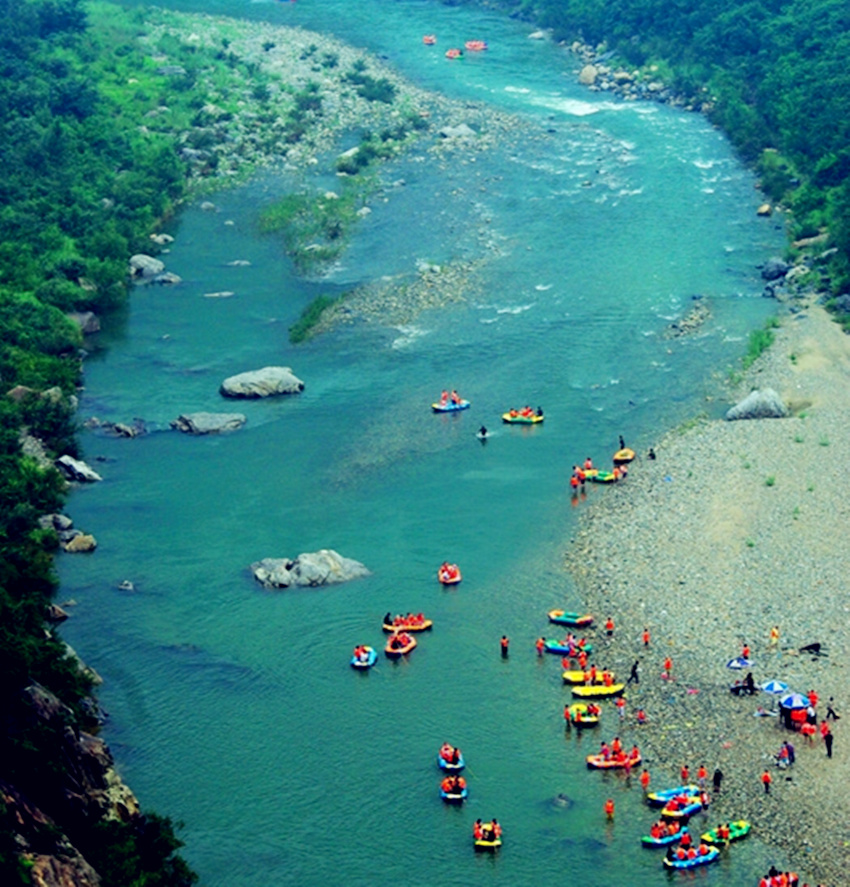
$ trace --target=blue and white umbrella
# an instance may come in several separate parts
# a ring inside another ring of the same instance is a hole
[[[779,702],[781,707],[789,709],[800,709],[807,708],[810,704],[809,698],[799,693],[791,692],[780,697]]]
[[[746,659],[742,657],[737,657],[727,662],[727,668],[738,670],[751,667],[753,664],[752,660]]]
[[[780,695],[786,693],[789,688],[788,684],[780,680],[772,679],[761,685],[761,690],[772,695]]]

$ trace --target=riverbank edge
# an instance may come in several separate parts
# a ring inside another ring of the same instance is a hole
[[[760,840],[818,883],[840,884],[844,880],[850,806],[841,788],[850,773],[846,754],[827,759],[822,742],[804,743],[798,735],[781,729],[775,718],[752,717],[759,704],[769,709],[771,697],[734,697],[728,690],[737,674],[724,664],[751,645],[757,684],[778,677],[803,694],[816,687],[822,699],[842,698],[850,662],[842,581],[850,565],[831,529],[844,509],[842,475],[830,481],[830,442],[840,440],[850,418],[850,341],[817,300],[812,293],[784,318],[772,347],[762,354],[729,392],[739,400],[753,387],[773,387],[792,409],[789,418],[735,421],[701,419],[670,430],[651,444],[656,458],[638,457],[626,482],[588,506],[565,552],[564,564],[584,605],[600,619],[614,615],[617,633],[604,648],[602,664],[624,674],[637,661],[642,680],[628,691],[630,719],[621,731],[640,744],[656,788],[678,783],[681,764],[722,770],[724,791],[715,798],[705,828],[723,819],[748,818]],[[784,738],[797,744],[797,762],[788,774],[775,770],[774,756]],[[803,657],[799,647],[816,641],[827,643],[828,656]],[[764,793],[759,775],[766,769],[774,775],[772,794]],[[637,728],[632,711],[640,706],[649,714],[649,724]],[[663,675],[667,655],[673,660],[672,680]],[[773,646],[769,632],[780,625],[781,641]],[[841,750],[841,725],[831,722]],[[643,629],[650,630],[650,646],[643,646]]]

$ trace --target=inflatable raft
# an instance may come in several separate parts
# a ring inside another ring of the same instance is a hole
[[[581,670],[567,670],[562,673],[562,678],[564,683],[576,685],[585,685],[586,679],[588,672]],[[595,681],[592,681],[594,685],[603,683],[602,672],[598,670]]]
[[[440,791],[440,797],[445,803],[452,804],[462,804],[468,796],[468,789],[464,787],[459,793],[455,792],[448,792],[441,788]]]
[[[598,469],[585,469],[585,475],[588,480],[597,483],[610,483],[615,481],[615,475],[611,472]]]
[[[711,844],[719,844],[730,843],[741,839],[748,835],[751,829],[751,824],[745,820],[731,821],[726,824],[729,830],[729,838],[719,838],[717,828],[711,830],[701,835],[701,839],[704,843]]]
[[[353,668],[360,669],[367,669],[372,667],[377,661],[377,653],[374,648],[368,646],[364,646],[365,658],[354,656],[351,657],[350,664]]]
[[[462,58],[463,54],[461,50],[457,48],[452,48],[447,50],[445,54],[446,58],[451,59],[455,59]]]
[[[645,800],[652,806],[659,807],[663,807],[674,797],[684,795],[691,797],[698,796],[700,789],[698,785],[694,784],[687,784],[664,790],[648,793]]]
[[[675,808],[670,806],[670,802],[661,809],[661,816],[666,819],[686,820],[705,808],[698,796],[692,796]]]
[[[457,403],[449,402],[444,405],[439,403],[432,403],[431,408],[436,413],[444,413],[461,411],[468,409],[471,405],[469,401],[463,399]]]
[[[623,769],[626,765],[635,766],[640,764],[642,759],[640,754],[633,756],[628,756],[623,759],[612,758],[606,759],[600,754],[586,756],[587,767],[593,769]]]
[[[589,614],[580,615],[578,613],[555,609],[548,612],[548,617],[550,622],[573,627],[589,627],[593,622],[593,617]]]
[[[588,728],[597,726],[599,723],[599,716],[588,714],[588,706],[582,703],[576,703],[569,706],[570,723],[579,728]]]
[[[417,642],[415,638],[409,637],[406,644],[400,645],[394,645],[393,641],[398,639],[394,634],[388,641],[385,647],[385,654],[388,658],[397,659],[411,652],[417,646]]]
[[[438,571],[438,579],[442,585],[452,585],[460,583],[462,579],[461,571],[456,564],[452,564],[446,569],[440,568]]]
[[[437,763],[441,769],[451,773],[457,773],[463,770],[465,766],[465,761],[462,753],[459,752],[457,763],[454,763],[438,754]]]
[[[707,854],[702,855],[698,854],[692,858],[678,859],[672,859],[664,858],[663,863],[667,868],[676,869],[688,869],[711,863],[717,860],[719,856],[719,851],[715,846],[709,850]]]
[[[424,45],[432,45],[436,44],[436,36],[432,34],[422,36]]]
[[[623,464],[631,462],[635,457],[635,451],[629,448],[623,448],[614,453],[613,458],[614,464]]]
[[[610,698],[622,695],[626,685],[622,683],[616,683],[609,686],[599,685],[591,685],[573,686],[571,691],[574,696],[581,698]]]
[[[650,835],[645,835],[641,837],[641,842],[644,847],[652,848],[665,847],[674,844],[680,840],[682,836],[688,832],[688,828],[684,827],[673,833],[658,838],[654,838]]]
[[[384,632],[395,633],[400,631],[411,632],[416,632],[430,630],[433,625],[433,621],[428,618],[421,622],[406,622],[395,625],[384,623],[382,627]]]
[[[490,840],[482,839],[474,839],[474,846],[476,851],[485,852],[493,852],[502,846],[502,842],[501,838],[497,838]]]
[[[465,42],[465,48],[470,51],[481,51],[485,50],[489,47],[486,42],[481,40],[470,40]]]
[[[541,423],[545,420],[543,415],[534,414],[529,416],[520,414],[512,415],[511,412],[502,413],[502,422],[509,424],[526,424],[528,425]]]
[[[562,655],[577,655],[582,650],[586,653],[590,654],[593,650],[592,644],[585,642],[581,645],[577,643],[571,646],[563,642],[546,640],[544,643],[545,652]]]

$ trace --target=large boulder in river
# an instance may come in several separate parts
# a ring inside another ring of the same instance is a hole
[[[729,410],[726,414],[726,420],[776,418],[784,418],[788,416],[788,411],[782,400],[776,391],[770,388],[754,390],[743,400]]]
[[[259,398],[282,394],[293,394],[301,392],[304,387],[304,383],[294,375],[289,367],[266,367],[259,370],[246,372],[225,379],[221,386],[220,391],[223,396],[238,398]]]
[[[579,82],[580,84],[589,86],[594,85],[599,74],[598,68],[592,64],[586,64],[581,70],[579,74]]]
[[[333,550],[324,549],[313,553],[302,553],[295,560],[287,559],[267,558],[252,564],[251,569],[255,578],[267,588],[313,587],[337,584],[369,575],[370,571],[360,562],[342,556]]]
[[[164,271],[165,267],[163,262],[155,258],[145,254],[136,254],[129,259],[129,268],[130,276],[135,280],[149,281]]]
[[[188,414],[182,414],[170,423],[172,427],[182,432],[199,435],[228,432],[238,430],[246,421],[246,415],[238,413],[224,413],[197,412]]]
[[[774,257],[767,260],[761,271],[762,278],[769,281],[781,279],[787,274],[791,267],[788,263],[778,257]]]
[[[55,461],[56,466],[65,477],[71,481],[84,482],[97,482],[102,480],[102,477],[83,461],[75,459],[69,455],[64,455]]]

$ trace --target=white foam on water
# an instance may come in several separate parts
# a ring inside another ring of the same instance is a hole
[[[402,335],[395,339],[391,344],[391,348],[398,350],[409,346],[418,339],[429,334],[429,331],[420,327],[409,325],[395,327]]]

